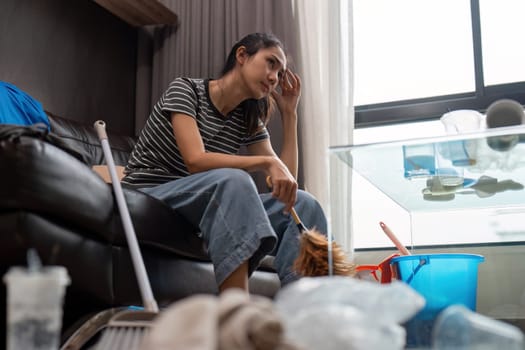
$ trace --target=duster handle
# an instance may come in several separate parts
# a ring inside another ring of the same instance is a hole
[[[307,231],[306,227],[305,227],[294,208],[292,206],[290,213],[294,221],[301,231]],[[269,174],[266,178],[266,183],[267,185],[271,190],[272,186],[271,176],[269,176]]]

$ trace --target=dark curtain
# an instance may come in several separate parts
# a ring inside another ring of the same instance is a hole
[[[152,39],[152,46],[148,52],[152,52],[151,62],[146,58],[139,55],[137,97],[137,131],[140,130],[149,114],[151,108],[173,79],[179,76],[186,76],[200,78],[218,76],[232,45],[245,35],[254,32],[271,32],[281,39],[293,64],[293,58],[296,54],[295,36],[293,20],[292,0],[161,0],[164,4],[173,10],[179,17],[178,26],[159,26],[143,30],[142,35],[150,35]],[[146,71],[149,64],[151,72]],[[149,85],[149,91],[143,87]],[[147,39],[142,44],[146,45]]]
[[[180,76],[200,78],[218,77],[228,54],[233,44],[246,35],[253,32],[270,32],[276,35],[283,43],[289,57],[289,66],[294,70],[294,57],[297,57],[296,46],[296,37],[293,16],[292,0],[163,0],[164,4],[173,10],[180,18],[177,26],[160,26],[143,29],[139,37],[139,47],[146,48],[140,52],[151,52],[151,58],[139,54],[137,77],[136,133],[138,133],[144,124],[153,106],[172,80]],[[279,154],[282,144],[281,120],[276,111],[268,126],[274,150]],[[260,191],[266,190],[263,174],[253,174]],[[148,35],[152,40],[147,40]]]

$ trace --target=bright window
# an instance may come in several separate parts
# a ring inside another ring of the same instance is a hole
[[[400,1],[378,0],[354,0],[354,38],[355,84],[354,100],[356,105],[362,105],[475,91],[474,62],[469,0],[448,0],[428,1],[410,0]]]
[[[525,45],[523,45],[525,30],[524,24],[525,16],[525,1],[521,0],[480,0],[481,36],[482,40],[483,54],[484,79],[486,85],[492,85],[510,83],[525,81]]]
[[[354,0],[353,5],[353,35],[355,128],[434,119],[438,119],[446,112],[459,109],[474,109],[483,113],[493,101],[503,98],[513,99],[525,105],[525,47],[522,43],[524,34],[525,0],[402,0],[398,1],[380,0]]]

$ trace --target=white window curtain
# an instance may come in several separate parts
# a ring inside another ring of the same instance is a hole
[[[299,124],[305,189],[316,196],[328,215],[330,222],[330,235],[350,253],[352,252],[351,227],[351,171],[343,162],[333,160],[328,151],[330,146],[352,145],[354,122],[353,97],[353,69],[352,0],[295,0],[294,7],[299,46],[299,66],[303,84],[303,91]]]

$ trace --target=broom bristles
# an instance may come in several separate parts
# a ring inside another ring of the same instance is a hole
[[[329,268],[328,249],[329,245],[327,237],[315,229],[304,232],[300,237],[300,248],[298,256],[294,262],[293,270],[301,276],[309,277],[320,276],[325,276],[329,274]],[[334,241],[332,244],[332,257],[333,267],[332,271],[334,275],[347,276],[354,276],[356,273],[355,269],[356,265],[350,262],[344,250]]]

